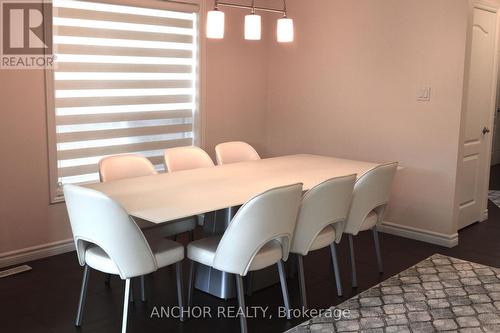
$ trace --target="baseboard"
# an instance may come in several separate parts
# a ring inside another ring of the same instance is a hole
[[[458,245],[458,232],[451,235],[439,233],[422,229],[402,225],[384,221],[381,225],[377,226],[377,229],[382,232],[398,236],[412,239],[446,247],[450,248]]]
[[[488,218],[488,209],[485,209],[483,212],[481,221],[479,222],[483,222],[487,220]]]
[[[68,252],[75,250],[74,242],[73,239],[64,240],[35,246],[17,250],[3,253],[0,253],[0,268],[23,263],[60,254]]]

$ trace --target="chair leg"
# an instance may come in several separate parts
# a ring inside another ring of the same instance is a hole
[[[308,309],[307,298],[305,281],[305,276],[303,264],[303,256],[299,254],[298,253],[297,258],[298,273],[299,283],[299,287],[301,299],[301,301],[303,309]]]
[[[185,321],[184,310],[183,292],[182,279],[182,261],[180,261],[175,264],[176,275],[177,293],[178,301],[178,305],[181,311],[180,321],[183,322]]]
[[[85,265],[84,269],[82,285],[80,295],[78,306],[77,315],[75,323],[75,326],[80,327],[82,322],[82,317],[86,299],[86,296],[88,284],[90,269],[88,265]]]
[[[286,278],[286,274],[284,269],[284,265],[282,260],[280,260],[277,265],[278,265],[278,269],[280,278],[281,286],[284,302],[285,309],[287,312],[287,319],[289,320],[291,319],[290,310],[290,305],[288,292]]]
[[[246,311],[244,295],[243,280],[242,276],[238,275],[236,275],[236,279],[237,295],[239,305],[241,313],[243,313],[240,317],[240,325],[241,333],[247,333],[248,331],[246,317],[245,315]]]
[[[144,275],[140,277],[141,289],[141,300],[142,302],[146,302],[147,301],[146,296],[145,277]]]
[[[129,301],[132,303],[136,302],[135,301],[134,296],[133,279],[130,279],[130,284]]]
[[[194,230],[190,230],[189,233],[189,242],[195,241],[194,240]]]
[[[349,234],[348,236],[349,240],[350,252],[351,265],[352,275],[352,286],[353,288],[357,288],[357,278],[356,271],[355,256],[353,240],[353,235]]]
[[[123,311],[122,328],[122,333],[126,333],[127,327],[128,310],[130,293],[131,289],[131,279],[126,279],[125,284],[124,303]]]
[[[253,272],[248,272],[246,279],[247,283],[246,287],[247,291],[247,296],[252,296],[253,292]]]
[[[189,275],[188,284],[188,297],[187,304],[188,308],[191,308],[192,307],[193,299],[194,288],[195,270],[195,262],[191,260],[190,263]]]
[[[334,270],[336,285],[337,289],[337,293],[340,298],[343,294],[342,287],[340,272],[339,267],[337,256],[336,248],[336,244],[332,243],[330,246],[331,253],[333,266]]]
[[[379,237],[378,232],[375,225],[372,231],[373,233],[373,235],[375,247],[377,259],[378,269],[381,274],[383,273],[383,265],[381,253]]]
[[[291,254],[287,262],[289,263],[288,266],[288,277],[293,279],[298,276],[298,269],[297,256]]]

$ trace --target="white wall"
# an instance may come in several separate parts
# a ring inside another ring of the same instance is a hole
[[[44,76],[41,70],[0,70],[0,99],[2,103],[0,115],[0,155],[2,156],[0,166],[0,260],[4,252],[45,244],[66,239],[70,236],[69,225],[66,220],[66,213],[63,205],[49,205],[49,191],[44,83]]]
[[[464,0],[369,0],[347,1],[312,0],[308,1],[290,0],[288,4],[290,15],[296,19],[296,41],[287,48],[270,42],[268,63],[269,69],[268,83],[267,144],[268,152],[273,155],[302,152],[308,152],[371,161],[399,161],[406,169],[397,176],[387,220],[402,225],[439,233],[451,237],[456,231],[453,213],[465,52],[465,43],[468,2]],[[432,86],[432,98],[430,102],[416,102],[416,96],[419,86]]]
[[[265,42],[243,40],[244,28],[244,16],[247,12],[236,9],[224,9],[226,16],[226,23],[225,36],[223,40],[208,39],[207,50],[208,59],[207,63],[206,102],[205,115],[206,119],[205,146],[208,152],[214,157],[214,148],[219,142],[241,140],[246,141],[253,145],[261,152],[266,152],[264,125],[266,113],[267,75],[267,46]],[[267,25],[265,17],[262,24]]]

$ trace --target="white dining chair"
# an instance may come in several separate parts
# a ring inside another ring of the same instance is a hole
[[[239,141],[234,141],[232,142],[227,142],[216,145],[215,149],[217,165],[222,165],[249,161],[260,160],[260,157],[256,150],[250,145],[247,143]],[[252,272],[250,272],[247,277],[247,283],[246,287],[247,295],[251,296],[253,292],[253,280],[254,278]],[[230,207],[229,215],[234,215],[241,206]]]
[[[260,157],[256,150],[250,145],[244,142],[234,141],[236,142],[227,142],[216,145],[215,149],[216,155],[216,160],[218,165],[221,165],[248,161],[259,160]]]
[[[135,154],[125,154],[106,157],[100,160],[99,165],[99,173],[101,182],[105,182],[130,178],[153,175],[157,175],[158,173],[153,164],[144,156]],[[194,230],[196,227],[196,220],[193,216],[192,218],[181,219],[157,226],[145,220],[134,218],[135,221],[142,229],[157,228],[161,229],[161,234],[165,237],[175,236],[185,232],[189,232],[190,241],[194,240]]]
[[[289,309],[289,299],[283,262],[288,259],[291,240],[295,226],[302,192],[302,184],[294,184],[268,190],[256,196],[245,203],[236,214],[223,235],[197,240],[188,244],[186,253],[191,261],[190,267],[188,297],[188,307],[192,304],[195,264],[197,263],[211,267],[223,272],[234,274],[236,279],[236,290],[240,309],[245,309],[243,278],[249,272],[263,269],[277,263],[285,308]],[[246,318],[243,314],[240,318],[241,332],[247,333]]]
[[[383,274],[383,266],[380,247],[380,243],[377,229],[377,225],[383,222],[385,211],[389,200],[391,188],[398,166],[398,162],[394,162],[377,166],[368,171],[357,179],[354,187],[351,207],[345,224],[344,233],[348,234],[349,241],[352,275],[352,287],[357,287],[357,279],[353,236],[356,236],[360,231],[372,230],[373,234],[377,263],[379,272]]]
[[[106,273],[120,276],[125,282],[125,288],[122,327],[122,333],[126,332],[131,279],[151,273],[163,267],[176,264],[178,306],[183,309],[182,274],[182,261],[184,257],[184,249],[181,244],[161,237],[151,238],[146,238],[134,221],[118,203],[100,192],[75,185],[65,185],[63,190],[78,258],[80,265],[85,267],[75,326],[79,327],[82,323],[82,318],[86,297],[90,268]]]
[[[174,148],[166,149],[164,153],[164,159],[165,165],[167,172],[174,172],[193,169],[199,168],[212,167],[215,165],[209,155],[202,149],[198,147],[192,146],[187,146],[185,147],[178,147]]]
[[[307,299],[303,261],[303,257],[308,255],[309,252],[321,249],[329,246],[330,248],[338,295],[342,297],[342,289],[340,271],[337,258],[336,243],[340,242],[346,218],[349,211],[356,175],[348,175],[327,180],[315,186],[308,191],[303,196],[298,219],[294,234],[290,252],[297,255],[300,294],[303,308],[307,309]]]
[[[152,163],[144,156],[136,154],[112,155],[99,160],[99,174],[101,182],[113,181],[144,176],[157,175],[157,171]],[[172,221],[166,224],[155,225],[150,222],[134,217],[133,218],[136,223],[147,234],[156,234],[165,237],[176,236],[183,233],[188,232],[190,241],[194,240],[194,231],[197,225],[197,218],[195,217]],[[141,276],[141,301],[146,302],[145,283],[144,276]],[[109,274],[106,281],[109,285]],[[133,290],[130,297],[133,301]]]
[[[115,155],[102,158],[99,162],[99,171],[100,181],[103,182],[118,180],[137,177],[154,175],[158,174],[153,164],[148,159],[141,155],[135,154],[124,154],[122,155]]]
[[[165,168],[168,173],[201,168],[213,167],[214,163],[208,154],[201,148],[194,146],[186,146],[184,147],[179,147],[167,149],[164,152],[164,158]],[[203,226],[205,222],[206,214],[201,214],[197,215],[197,225]]]

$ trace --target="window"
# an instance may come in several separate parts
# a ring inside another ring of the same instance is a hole
[[[127,153],[138,153],[148,157],[159,170],[163,169],[162,156],[165,148],[195,144],[197,139],[196,126],[198,98],[198,8],[194,5],[154,1],[156,8],[149,8],[71,0],[54,0],[53,35],[55,59],[55,68],[47,75],[49,113],[49,126],[52,132],[49,136],[51,166],[52,198],[61,199],[62,185],[70,183],[80,184],[99,181],[98,161],[105,156]]]

